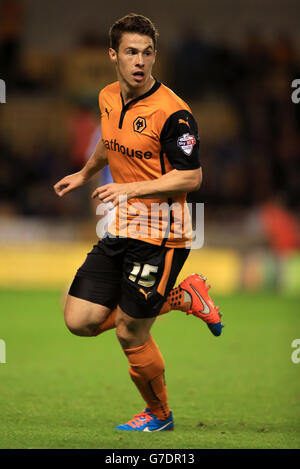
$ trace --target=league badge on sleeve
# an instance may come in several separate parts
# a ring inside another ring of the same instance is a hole
[[[179,137],[177,141],[177,145],[186,155],[190,156],[193,150],[194,145],[196,144],[196,140],[194,136],[189,134],[190,133],[186,133]]]

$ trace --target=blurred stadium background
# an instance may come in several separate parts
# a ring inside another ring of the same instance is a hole
[[[99,89],[116,78],[108,59],[108,28],[115,19],[132,10],[150,16],[160,31],[159,58],[154,74],[190,103],[199,125],[204,182],[199,192],[191,195],[190,200],[205,202],[205,247],[198,252],[193,252],[187,268],[204,271],[212,280],[215,291],[232,293],[242,288],[252,291],[263,288],[278,289],[287,293],[300,292],[300,237],[299,230],[300,176],[299,140],[300,106],[291,102],[291,81],[300,76],[299,2],[291,0],[284,3],[277,1],[188,1],[183,10],[181,2],[167,2],[141,6],[139,1],[131,1],[125,6],[115,1],[110,2],[109,9],[100,1],[89,0],[84,5],[78,0],[65,4],[63,14],[59,0],[48,3],[32,0],[0,0],[0,76],[6,83],[7,103],[0,105],[0,183],[1,187],[0,222],[1,286],[64,286],[72,277],[75,269],[96,238],[96,208],[90,202],[91,187],[87,187],[61,200],[52,191],[53,184],[63,176],[81,168],[88,157],[99,130],[97,99]],[[100,182],[96,177],[93,187]]]
[[[99,134],[98,91],[116,77],[108,58],[108,30],[113,21],[131,11],[149,16],[160,31],[159,54],[154,75],[189,103],[198,122],[204,178],[200,191],[189,195],[190,202],[205,202],[205,243],[202,249],[193,251],[180,277],[195,271],[205,274],[212,285],[214,294],[228,297],[228,311],[240,294],[267,295],[265,304],[275,306],[272,295],[300,299],[300,107],[291,100],[291,82],[300,76],[300,13],[298,0],[260,0],[188,0],[181,2],[151,0],[142,4],[136,0],[102,2],[98,0],[82,0],[42,2],[38,0],[0,0],[0,78],[6,81],[6,104],[0,104],[0,287],[4,294],[0,313],[8,336],[8,310],[13,318],[18,308],[31,310],[30,304],[40,312],[39,291],[52,290],[61,296],[96,239],[97,214],[90,197],[92,189],[108,178],[106,171],[87,186],[61,199],[53,192],[53,184],[66,175],[80,169],[89,156]],[[7,309],[6,291],[37,291],[36,299],[15,295],[15,309]],[[266,311],[269,324],[273,321],[271,311]],[[259,308],[264,309],[264,297],[260,297]],[[294,315],[295,306],[298,302],[288,304]],[[20,323],[31,337],[23,318]],[[55,303],[52,296],[46,311]],[[300,335],[296,326],[294,335],[289,340]],[[0,338],[6,339],[2,332],[0,320]],[[25,383],[32,378],[25,374]],[[241,301],[236,311],[244,307]],[[289,356],[289,342],[285,353]]]

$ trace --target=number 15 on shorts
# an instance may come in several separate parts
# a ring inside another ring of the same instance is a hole
[[[149,264],[142,264],[134,262],[134,266],[130,273],[129,278],[129,280],[138,284],[145,287],[152,287],[155,283],[156,279],[154,275],[151,274],[157,273],[158,269],[158,266],[154,266]],[[140,277],[138,281],[137,280],[137,279],[140,273]]]

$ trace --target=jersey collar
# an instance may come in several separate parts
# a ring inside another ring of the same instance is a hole
[[[146,98],[156,92],[157,90],[161,85],[161,83],[156,79],[155,78],[155,82],[151,88],[145,93],[135,98],[130,101],[125,105],[124,103],[124,99],[123,98],[122,93],[120,93],[121,97],[122,104],[122,108],[127,107],[128,107],[132,104],[138,101]]]
[[[122,107],[121,115],[120,116],[119,127],[121,130],[125,114],[126,112],[131,105],[139,101],[148,97],[157,91],[161,84],[156,78],[155,82],[151,88],[145,93],[129,101],[125,106],[123,98],[122,93],[120,93],[121,97]]]

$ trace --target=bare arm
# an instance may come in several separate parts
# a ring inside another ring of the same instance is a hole
[[[108,161],[105,147],[101,138],[100,138],[93,153],[89,159],[86,164],[82,169],[81,172],[85,180],[87,181],[99,171],[108,164]]]
[[[141,198],[163,198],[172,197],[184,192],[191,192],[199,189],[202,181],[202,170],[200,168],[193,170],[184,170],[180,171],[175,169],[155,180],[139,182],[135,183],[135,193],[134,197]]]
[[[136,198],[154,198],[164,198],[173,197],[181,193],[194,191],[199,189],[202,181],[202,170],[201,168],[193,170],[177,170],[175,169],[160,177],[151,181],[142,181],[122,184],[112,183],[97,188],[92,195],[93,198],[97,197],[104,202],[112,202],[113,206],[116,206],[119,202],[119,197],[122,199],[125,195],[127,199]]]
[[[93,153],[83,168],[79,172],[69,175],[65,177],[59,181],[54,185],[54,189],[56,193],[60,197],[73,190],[83,185],[90,180],[90,178],[103,168],[108,162],[105,147],[103,143],[101,138],[100,138]]]

